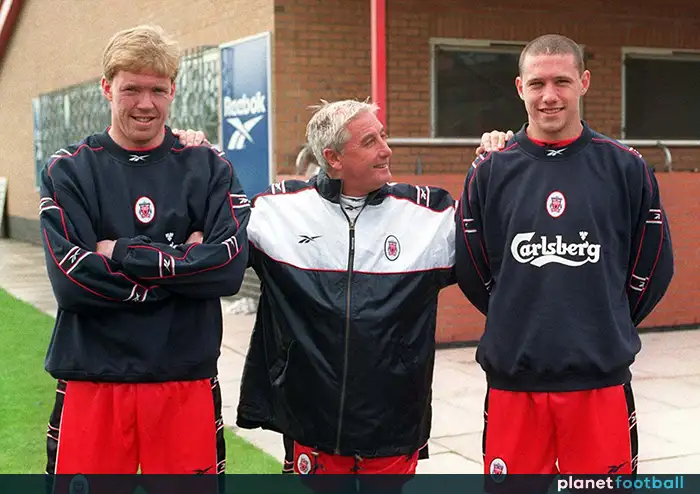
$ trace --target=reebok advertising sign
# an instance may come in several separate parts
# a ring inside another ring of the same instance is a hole
[[[222,149],[235,170],[238,178],[246,194],[251,197],[263,191],[270,185],[273,174],[272,163],[272,129],[270,101],[271,62],[270,43],[270,32],[260,34],[221,45],[221,97]]]

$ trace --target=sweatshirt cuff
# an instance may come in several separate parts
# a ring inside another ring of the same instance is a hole
[[[127,254],[127,250],[132,240],[128,238],[118,238],[115,244],[112,255],[112,259],[113,261],[121,263]]]

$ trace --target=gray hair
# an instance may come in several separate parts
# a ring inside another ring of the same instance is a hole
[[[328,148],[340,153],[350,138],[347,128],[347,124],[363,112],[376,114],[379,108],[376,104],[354,100],[343,100],[330,103],[321,99],[321,105],[313,107],[316,111],[308,123],[306,130],[307,145],[311,150],[317,162],[325,171],[329,165],[323,154],[324,149]]]

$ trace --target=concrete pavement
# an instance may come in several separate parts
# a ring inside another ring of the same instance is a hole
[[[633,382],[639,428],[639,473],[687,474],[700,472],[700,330],[643,334],[643,350],[633,367],[634,378]],[[434,384],[433,427],[429,460],[419,462],[418,473],[482,473],[481,449],[482,411],[485,386],[484,374],[474,360],[474,348],[443,349],[437,352]],[[225,422],[233,427],[236,433],[281,460],[283,453],[280,435],[267,431],[237,429],[234,424],[242,369],[255,316],[235,314],[231,302],[224,301],[225,333],[219,368],[222,387]],[[55,317],[56,305],[46,274],[42,249],[38,246],[0,238],[0,287]]]

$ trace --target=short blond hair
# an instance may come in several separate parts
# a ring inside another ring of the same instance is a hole
[[[180,52],[178,43],[167,35],[160,26],[142,25],[117,32],[109,41],[103,53],[103,74],[106,80],[111,82],[115,75],[120,71],[135,73],[150,71],[161,77],[168,77],[174,82],[179,71]]]

